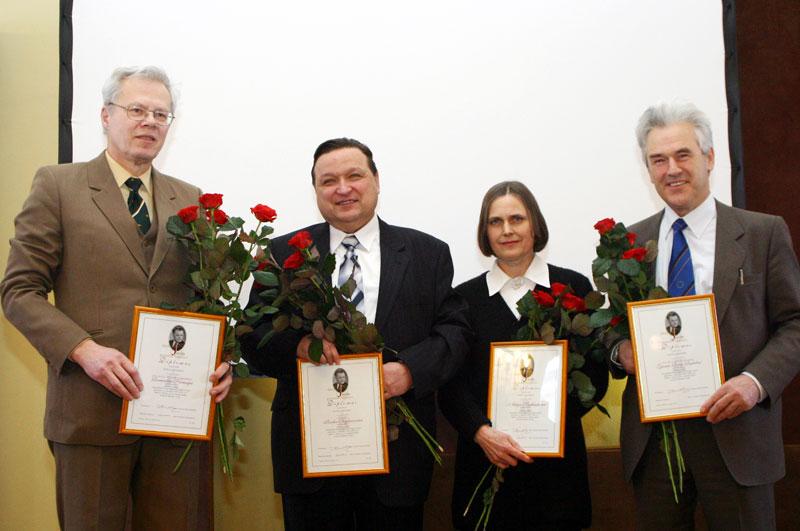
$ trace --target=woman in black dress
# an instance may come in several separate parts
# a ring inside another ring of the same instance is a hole
[[[493,428],[486,414],[490,343],[494,341],[512,341],[525,322],[517,312],[516,303],[528,290],[549,291],[555,282],[571,285],[576,295],[583,297],[593,288],[586,277],[574,271],[547,264],[536,253],[546,246],[548,238],[547,226],[534,197],[524,184],[512,181],[496,184],[485,194],[478,227],[478,245],[484,255],[497,258],[491,270],[458,286],[455,290],[469,302],[470,320],[475,334],[470,353],[460,373],[440,393],[440,406],[446,417],[459,433],[452,504],[453,521],[456,528],[472,530],[482,509],[482,487],[465,518],[463,512],[475,487],[491,463],[504,468],[504,481],[495,499],[489,522],[490,529],[529,530],[578,530],[591,524],[591,505],[587,474],[586,453],[581,417],[588,412],[574,395],[568,398],[565,427],[565,454],[563,458],[531,458],[524,454],[511,436]],[[583,370],[598,390],[594,400],[599,402],[607,390],[608,374],[604,365],[587,357]]]

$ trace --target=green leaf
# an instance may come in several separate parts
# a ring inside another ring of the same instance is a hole
[[[166,226],[168,233],[180,237],[185,236],[191,233],[191,225],[187,225],[181,220],[179,216],[175,215],[169,217]]]
[[[258,294],[261,298],[269,300],[274,298],[278,296],[279,290],[275,288],[271,288],[271,289],[264,290],[259,292]]]
[[[303,326],[303,320],[300,316],[296,315],[292,315],[290,319],[290,325],[293,329],[298,330],[300,330]]]
[[[617,264],[618,270],[625,274],[629,276],[635,276],[640,272],[641,268],[639,262],[633,259],[621,259]]]
[[[193,271],[190,276],[193,283],[196,288],[202,291],[206,290],[205,289],[205,282],[200,271]]]
[[[235,418],[233,422],[234,430],[239,432],[243,431],[246,426],[246,422],[244,418],[245,417],[239,416]]]
[[[323,261],[322,266],[320,272],[323,278],[330,278],[335,268],[336,264],[335,254],[328,254]]]
[[[325,328],[324,335],[325,339],[332,343],[335,343],[336,339],[336,334],[335,329],[331,326],[330,325]]]
[[[294,278],[291,282],[289,286],[292,291],[299,291],[311,285],[311,280],[304,278]]]
[[[308,301],[303,304],[302,308],[303,318],[311,320],[316,319],[318,315],[318,307],[314,302]]]
[[[647,252],[646,253],[644,260],[647,263],[651,263],[656,260],[658,253],[658,247],[656,241],[650,239],[645,246]]]
[[[611,416],[609,412],[604,406],[599,403],[595,402],[594,405],[600,412],[604,414],[609,418],[611,418]]]
[[[314,320],[312,327],[312,332],[313,336],[317,339],[322,339],[325,335],[325,330],[323,322],[320,320]]]
[[[602,258],[598,257],[593,261],[592,266],[592,272],[594,277],[598,277],[603,275],[610,270],[613,265],[613,261],[608,258]]]
[[[319,363],[323,353],[323,345],[322,340],[318,338],[311,339],[311,342],[309,348],[309,357],[313,362]]]
[[[579,399],[583,402],[589,401],[593,399],[596,392],[596,390],[588,376],[580,370],[575,370],[570,373],[569,378],[574,384]]]
[[[572,332],[581,336],[587,336],[591,334],[593,330],[590,324],[590,316],[584,313],[580,313],[575,315],[572,321],[570,329]]]
[[[659,299],[668,298],[669,294],[660,286],[656,286],[649,291],[647,298],[647,300]]]
[[[254,271],[253,273],[254,281],[263,286],[268,287],[274,287],[279,285],[279,280],[277,276],[273,272],[267,271]]]
[[[326,317],[329,322],[333,322],[338,320],[341,314],[340,310],[337,306],[333,306],[328,312]]]
[[[541,327],[540,331],[541,339],[547,344],[552,344],[555,340],[555,330],[550,322],[545,322]]]
[[[598,291],[592,291],[586,295],[585,299],[586,307],[591,310],[595,310],[601,307],[605,304],[605,296]]]
[[[235,333],[236,337],[239,337],[245,334],[251,333],[254,330],[251,326],[243,324],[239,324],[235,329]]]
[[[209,294],[210,298],[215,300],[220,298],[221,289],[221,285],[219,280],[214,280],[210,285],[209,290]]]
[[[598,328],[606,326],[610,322],[614,315],[613,311],[607,308],[605,309],[599,309],[592,314],[589,319],[589,326],[593,328]]]
[[[256,348],[261,349],[268,342],[269,342],[276,332],[277,331],[273,327],[273,329],[268,331],[261,339],[258,344]]]
[[[341,292],[346,298],[350,299],[353,292],[357,285],[354,278],[350,277],[340,287]]]
[[[258,311],[259,316],[260,315],[271,315],[276,313],[280,311],[281,310],[277,307],[266,305],[261,307]]]
[[[606,277],[602,276],[595,276],[594,279],[595,285],[599,291],[604,293],[609,291],[610,281]]]
[[[280,314],[273,318],[272,323],[273,330],[277,332],[281,332],[289,327],[289,317],[285,314]]]

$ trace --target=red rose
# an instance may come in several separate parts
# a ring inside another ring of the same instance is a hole
[[[625,251],[622,256],[623,259],[633,259],[639,262],[643,261],[648,250],[642,247],[638,247]]]
[[[305,259],[300,251],[297,251],[291,255],[284,261],[283,265],[284,269],[295,269],[299,267],[303,264]]]
[[[598,234],[603,235],[613,229],[616,224],[613,218],[605,218],[595,223],[594,228],[600,233]]]
[[[553,296],[557,297],[561,296],[564,291],[567,287],[566,285],[562,283],[554,282],[551,286],[551,291]]]
[[[610,321],[610,324],[612,327],[617,325],[618,324],[622,321],[622,317],[618,315],[615,316],[614,315]]]
[[[585,311],[586,309],[585,301],[580,297],[577,296],[570,293],[565,293],[562,298],[562,307],[568,310],[574,310],[580,312]]]
[[[213,213],[215,223],[218,225],[224,225],[228,220],[229,219],[227,215],[224,211],[217,209],[218,210],[214,210],[214,215]]]
[[[308,231],[299,231],[293,236],[288,240],[288,244],[293,247],[299,250],[305,249],[310,246],[313,242],[311,235]]]
[[[550,307],[554,306],[555,302],[554,298],[546,292],[542,291],[532,291],[533,295],[539,306],[544,307]]]
[[[633,246],[635,243],[637,235],[635,233],[629,232],[625,235],[628,241],[630,246]]]
[[[211,209],[218,208],[222,203],[222,194],[217,194],[207,193],[200,196],[198,202],[206,209]]]
[[[177,214],[183,222],[188,225],[196,220],[198,215],[198,211],[199,207],[197,205],[193,205],[184,208],[178,211]]]
[[[258,204],[250,209],[253,214],[254,214],[258,221],[263,222],[273,222],[277,218],[277,214],[275,210],[265,205],[261,204]]]

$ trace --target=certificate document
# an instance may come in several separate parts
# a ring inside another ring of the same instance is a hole
[[[490,365],[488,403],[488,416],[492,422],[493,427],[510,435],[516,440],[528,455],[543,457],[563,457],[567,378],[567,341],[560,340],[548,345],[539,341],[513,342],[492,342],[490,349]]]
[[[700,411],[700,406],[725,382],[713,293],[709,294],[628,303],[628,311],[640,405],[641,422],[650,422],[704,416]]]
[[[340,365],[317,365],[304,360],[297,359],[302,438],[303,477],[385,474],[389,472],[388,447],[383,396],[382,357],[379,353],[342,356]]]
[[[169,311],[136,306],[134,310],[130,355],[131,360],[139,372],[144,388],[138,399],[123,402],[119,433],[206,440],[210,440],[213,421],[213,402],[209,393],[212,386],[209,378],[220,362],[225,326],[225,316]]]

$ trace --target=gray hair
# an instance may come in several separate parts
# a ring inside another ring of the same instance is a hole
[[[119,94],[122,82],[129,77],[136,77],[159,82],[163,84],[170,94],[171,104],[170,112],[174,113],[176,105],[176,95],[169,78],[164,70],[158,67],[152,65],[141,67],[120,67],[114,70],[102,88],[103,104],[106,105],[115,101]]]
[[[649,134],[654,128],[666,127],[678,123],[687,123],[694,128],[697,141],[702,153],[707,155],[713,147],[713,141],[710,121],[707,116],[692,103],[685,102],[675,103],[660,103],[646,109],[639,120],[636,129],[637,141],[646,166],[647,160],[645,149],[646,141]]]

